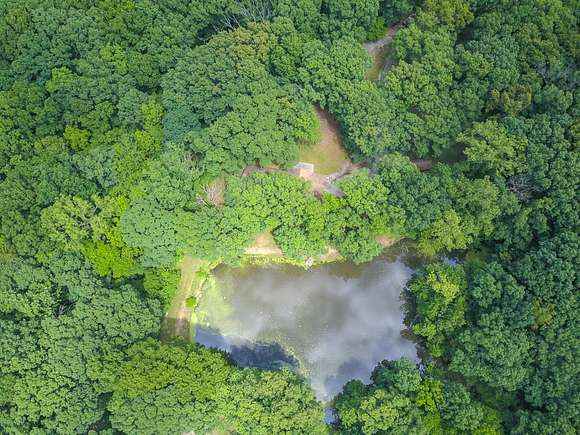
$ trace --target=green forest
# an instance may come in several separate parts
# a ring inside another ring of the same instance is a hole
[[[578,304],[580,140],[580,3],[571,0],[0,0],[0,433],[11,434],[380,434],[576,434],[580,429],[580,308]],[[301,264],[333,247],[345,258],[361,264],[380,255],[379,235],[411,241],[428,261],[407,285],[406,321],[418,341],[421,364],[406,359],[378,361],[369,385],[352,379],[330,403],[337,417],[330,425],[307,380],[289,369],[267,370],[238,366],[227,353],[161,334],[161,323],[177,289],[180,261],[186,255],[213,264],[240,265],[246,249],[263,232],[269,232],[287,259]],[[336,182],[341,194],[312,195],[310,183],[285,171],[297,164],[301,152],[320,140],[319,108],[336,118],[348,156],[360,169]],[[389,57],[391,66],[381,80],[368,77],[373,60],[362,44],[378,40],[396,26]],[[277,169],[243,173],[248,166]],[[417,161],[430,162],[427,171]]]

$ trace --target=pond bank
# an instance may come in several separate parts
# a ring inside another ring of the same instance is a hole
[[[189,341],[195,334],[195,329],[196,320],[194,311],[201,294],[203,286],[207,279],[211,277],[211,271],[221,263],[210,264],[208,261],[185,255],[179,264],[181,275],[179,285],[162,322],[160,336],[165,340],[175,337],[181,337]],[[345,258],[334,247],[328,247],[326,253],[300,261],[286,257],[275,242],[270,232],[265,232],[258,235],[253,245],[247,248],[241,261],[241,265],[260,265],[287,264],[304,268],[308,268],[335,262],[344,262]],[[375,239],[386,249],[396,244],[402,239],[384,235],[380,235]],[[189,298],[193,298],[192,303],[188,305]]]
[[[397,246],[369,263],[358,265],[348,261],[328,263],[308,270],[286,264],[270,264],[264,267],[251,265],[235,268],[223,266],[217,267],[207,281],[195,312],[198,322],[196,340],[201,344],[226,350],[239,365],[265,368],[291,367],[309,379],[320,400],[327,400],[340,390],[345,381],[356,378],[367,382],[374,365],[384,358],[395,359],[402,356],[417,359],[415,345],[400,334],[404,327],[400,293],[414,272],[414,265],[406,260],[403,247]]]
[[[179,268],[181,272],[181,276],[179,284],[175,294],[167,311],[162,322],[160,335],[162,339],[166,340],[175,337],[181,337],[188,340],[190,336],[190,320],[193,313],[194,306],[188,305],[188,298],[192,297],[198,297],[205,279],[204,274],[200,273],[210,264],[206,261],[185,255],[179,264]]]

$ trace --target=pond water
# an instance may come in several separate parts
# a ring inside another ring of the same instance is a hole
[[[413,272],[408,257],[404,259],[400,252],[384,255],[367,264],[357,265],[349,262],[328,264],[306,270],[288,265],[248,266],[240,268],[218,267],[204,289],[195,314],[197,320],[196,341],[204,345],[227,350],[240,365],[273,368],[285,365],[295,368],[309,380],[319,399],[328,400],[341,390],[344,383],[353,378],[368,382],[373,368],[383,359],[395,359],[404,356],[417,361],[415,345],[401,335],[404,330],[401,291]]]

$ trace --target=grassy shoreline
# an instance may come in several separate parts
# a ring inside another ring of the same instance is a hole
[[[166,340],[176,337],[181,337],[189,341],[193,341],[195,336],[195,327],[197,323],[197,317],[195,313],[197,303],[202,295],[203,286],[211,276],[211,271],[223,263],[219,261],[211,262],[185,255],[180,262],[181,276],[180,283],[168,310],[163,319],[160,332],[161,338]],[[334,248],[329,246],[326,253],[311,257],[306,260],[296,260],[283,255],[272,239],[268,244],[263,242],[264,234],[258,236],[257,240],[262,247],[264,253],[258,253],[254,246],[247,249],[248,254],[243,255],[240,261],[240,266],[251,265],[257,265],[286,264],[307,269],[325,264],[346,261],[344,257]],[[403,238],[382,235],[377,237],[377,241],[383,246],[384,250],[400,242]],[[187,303],[193,298],[193,302]]]

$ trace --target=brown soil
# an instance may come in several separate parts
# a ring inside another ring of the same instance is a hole
[[[277,245],[273,237],[270,232],[264,232],[258,235],[253,245],[245,249],[245,254],[249,255],[272,256],[282,256],[283,254],[281,250]]]
[[[375,237],[376,241],[384,248],[388,248],[396,243],[401,240],[401,238],[393,237],[385,235],[380,235]]]

